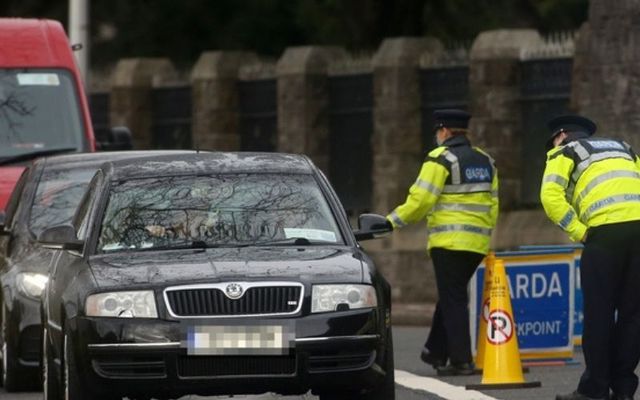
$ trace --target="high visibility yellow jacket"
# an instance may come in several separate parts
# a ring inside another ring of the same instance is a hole
[[[498,213],[498,176],[493,159],[480,149],[471,146],[466,137],[457,134],[429,153],[414,184],[410,188],[406,201],[386,217],[397,228],[426,219],[429,232],[427,249],[437,247],[452,250],[461,250],[487,254],[490,246],[491,233],[496,224]]]
[[[547,160],[541,187],[540,198],[546,213],[552,221],[565,230],[573,241],[581,241],[589,227],[635,220],[640,220],[640,161],[628,144],[622,141],[602,138],[582,138],[550,150],[547,154]]]

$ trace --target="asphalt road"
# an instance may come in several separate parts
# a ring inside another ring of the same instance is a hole
[[[531,389],[505,390],[497,390],[477,392],[464,390],[464,384],[480,382],[481,376],[440,378],[436,376],[433,369],[419,361],[418,355],[428,328],[410,327],[394,327],[394,343],[396,370],[396,400],[436,400],[440,399],[455,400],[527,400],[554,399],[556,393],[564,393],[573,391],[582,371],[582,354],[577,350],[575,357],[575,363],[561,366],[531,367],[530,372],[524,375],[527,381],[542,381],[542,387]],[[259,400],[277,399],[290,400],[306,400],[317,399],[317,396],[289,396],[264,395],[260,396],[235,396],[234,399]],[[0,389],[0,400],[32,400],[41,399],[41,393],[30,393],[8,394]],[[179,400],[212,399],[221,399],[229,397],[211,397],[187,396]]]

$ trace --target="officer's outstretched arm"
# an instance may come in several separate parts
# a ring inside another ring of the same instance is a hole
[[[575,210],[569,203],[566,198],[566,191],[571,173],[574,167],[573,161],[569,158],[562,155],[556,156],[549,156],[547,162],[541,187],[540,198],[545,211],[548,217],[556,224],[566,231],[571,239],[576,242],[582,240],[586,232],[587,228],[579,219]]]
[[[393,224],[394,228],[402,227],[408,224],[424,220],[437,201],[449,173],[447,169],[442,165],[433,161],[429,160],[423,164],[417,179],[410,188],[406,201],[387,216],[387,219]]]

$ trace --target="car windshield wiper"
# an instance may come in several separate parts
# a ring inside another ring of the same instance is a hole
[[[318,245],[335,244],[335,243],[323,241],[310,241],[309,239],[302,237],[294,237],[290,238],[277,240],[257,242],[244,244],[237,247],[260,246],[276,246],[297,245],[301,245],[305,246],[312,245]]]
[[[66,147],[64,148],[57,148],[42,150],[20,154],[21,155],[12,156],[0,159],[0,166],[5,165],[13,164],[17,163],[31,160],[36,158],[50,156],[63,153],[74,152],[78,150],[77,148],[73,147]]]
[[[199,240],[195,240],[190,242],[181,242],[176,244],[144,247],[139,247],[130,249],[130,250],[143,251],[168,250],[198,249],[205,249],[217,246],[208,244],[204,241]]]

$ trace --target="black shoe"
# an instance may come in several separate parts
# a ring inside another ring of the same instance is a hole
[[[463,363],[461,364],[449,364],[449,365],[436,368],[438,376],[447,376],[468,375],[473,375],[475,372],[473,365],[469,363]]]
[[[420,355],[420,359],[424,362],[431,365],[432,366],[436,369],[445,365],[446,361],[433,355],[433,354],[428,351],[424,350],[423,349]]]
[[[610,398],[610,400],[632,400],[635,398],[631,395],[629,395],[619,394],[613,393]]]
[[[608,400],[608,396],[603,398],[594,398],[586,396],[576,391],[573,391],[575,392],[569,394],[563,395],[556,395],[556,400]]]

